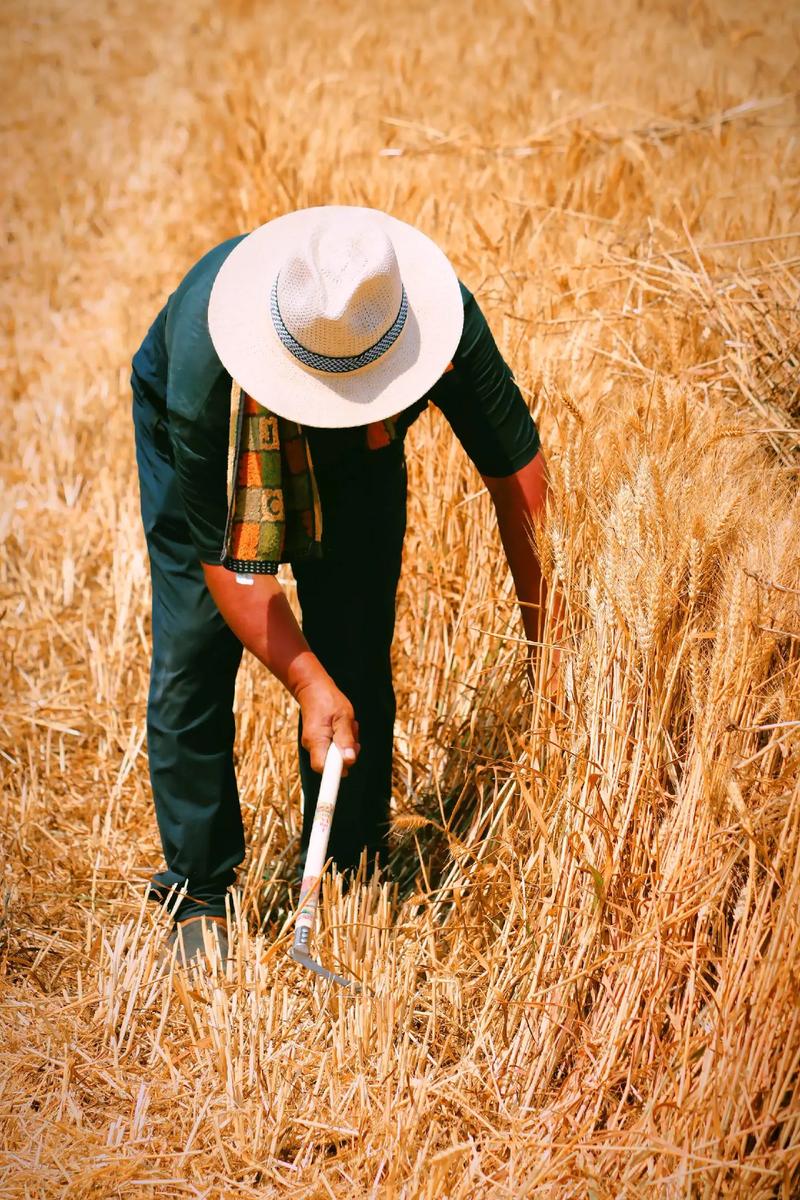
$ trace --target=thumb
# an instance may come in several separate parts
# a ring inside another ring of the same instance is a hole
[[[353,718],[343,714],[337,714],[333,721],[333,740],[341,753],[345,767],[353,765],[357,758],[360,747],[357,738],[357,724]]]

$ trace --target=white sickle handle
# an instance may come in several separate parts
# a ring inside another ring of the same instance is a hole
[[[328,842],[343,768],[342,751],[331,741],[325,760],[311,833],[307,852],[301,889],[300,908],[295,921],[295,930],[292,957],[300,956],[305,959],[310,953],[310,940],[314,925],[319,896],[321,879],[326,859]]]

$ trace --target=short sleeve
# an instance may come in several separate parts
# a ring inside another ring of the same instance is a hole
[[[217,565],[221,562],[227,516],[227,469],[231,381],[228,375],[222,372],[204,393],[197,393],[197,414],[193,418],[173,409],[168,411],[168,427],[177,484],[192,541],[202,562]]]
[[[220,564],[227,517],[227,473],[231,380],[216,354],[207,329],[206,302],[194,303],[187,297],[168,323],[169,365],[167,384],[167,422],[177,483],[191,538],[202,562]]]
[[[511,372],[499,350],[486,320],[475,299],[462,284],[464,303],[464,328],[452,365],[430,393],[430,398],[443,413],[480,474],[489,477],[504,477],[512,474],[532,461],[540,447],[538,430]]]

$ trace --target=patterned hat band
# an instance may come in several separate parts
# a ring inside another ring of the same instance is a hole
[[[271,290],[271,314],[276,333],[285,347],[297,359],[305,365],[324,372],[341,374],[352,372],[377,360],[389,350],[399,337],[404,327],[408,313],[408,300],[404,286],[398,312],[392,324],[375,343],[359,354],[348,356],[335,356],[323,355],[310,350],[297,340],[285,325],[278,302],[278,277],[276,277]]]

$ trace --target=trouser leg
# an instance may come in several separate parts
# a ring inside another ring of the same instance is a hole
[[[384,867],[387,859],[395,704],[390,655],[395,618],[395,599],[401,564],[406,515],[406,471],[402,441],[365,454],[343,466],[339,474],[317,474],[323,518],[323,558],[294,567],[305,635],[312,650],[353,705],[359,726],[360,757],[341,784],[328,851],[341,871],[356,867],[365,848],[370,871],[378,855]],[[305,859],[321,777],[311,769],[309,754],[299,746],[304,809],[301,849]]]
[[[157,820],[168,869],[153,877],[154,894],[162,900],[172,886],[188,890],[175,915],[225,915],[225,894],[244,855],[244,839],[233,760],[234,727],[233,694],[243,647],[222,619],[205,584],[201,564],[191,542],[177,486],[164,423],[148,399],[134,385],[134,418],[142,513],[150,561],[152,585],[152,658],[147,714],[147,733],[150,774]]]

